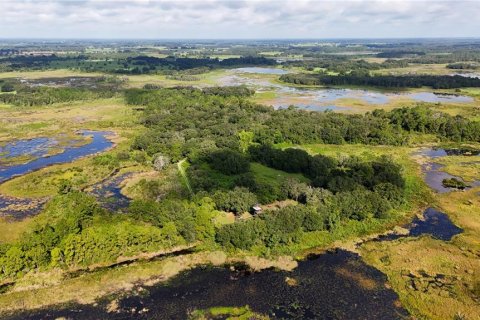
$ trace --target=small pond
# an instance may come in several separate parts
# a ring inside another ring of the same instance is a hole
[[[412,236],[429,235],[437,239],[447,241],[451,240],[452,237],[463,232],[463,230],[454,224],[450,219],[447,214],[441,212],[433,208],[429,208],[424,211],[422,218],[415,217],[411,223],[404,227],[409,230],[409,233],[404,235],[393,234],[381,236],[374,240],[379,241],[383,241],[394,240],[400,238]]]
[[[20,140],[8,143],[3,146],[0,146],[0,159],[6,159],[24,156],[38,157],[42,157],[47,155],[50,149],[58,146],[59,142],[55,139],[42,137],[43,138],[37,138],[26,140]]]
[[[417,101],[435,103],[453,103],[451,102],[460,103],[469,103],[474,101],[473,97],[458,95],[448,94],[444,94],[429,92],[420,92],[416,93],[412,93],[405,95]]]
[[[424,180],[429,187],[439,193],[444,193],[452,191],[452,188],[446,187],[442,183],[444,179],[449,179],[454,178],[463,181],[462,177],[457,177],[446,172],[442,171],[443,165],[435,162],[435,159],[438,159],[442,157],[459,155],[464,156],[474,156],[480,154],[480,150],[466,149],[454,149],[432,148],[425,148],[416,153],[416,155],[424,157],[428,160],[421,163],[421,167],[424,175]],[[477,181],[466,183],[471,186],[480,186],[480,180]]]

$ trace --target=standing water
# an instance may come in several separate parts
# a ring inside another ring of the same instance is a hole
[[[41,169],[50,165],[70,162],[85,156],[92,155],[110,148],[114,144],[108,138],[112,133],[108,132],[92,131],[81,131],[83,136],[92,138],[91,142],[81,146],[67,146],[62,153],[57,154],[50,156],[46,156],[50,148],[58,145],[55,139],[41,138],[26,140],[22,140],[7,144],[1,149],[0,158],[16,157],[26,155],[38,157],[33,160],[22,164],[6,166],[0,166],[0,183],[4,182],[13,178],[19,176]],[[39,213],[42,209],[48,198],[33,199],[25,198],[22,199],[0,195],[0,216],[11,216],[18,219]]]
[[[70,162],[79,158],[97,153],[105,150],[111,147],[114,144],[106,137],[112,134],[108,132],[92,131],[81,131],[83,136],[93,138],[90,143],[80,146],[72,146],[66,147],[62,153],[50,156],[43,156],[26,163],[16,165],[0,167],[0,183],[4,182],[10,179],[45,167],[50,165]],[[22,150],[24,154],[35,153],[38,148],[38,144],[35,144],[32,152],[32,144],[24,141],[17,141],[14,145],[22,146],[20,150],[15,151],[19,154]],[[10,149],[13,147],[5,147]]]

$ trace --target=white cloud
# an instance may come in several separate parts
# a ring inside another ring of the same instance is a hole
[[[480,24],[480,1],[424,0],[348,0],[189,0],[183,1],[149,0],[0,0],[0,37],[87,38],[280,38],[370,37],[479,36]]]

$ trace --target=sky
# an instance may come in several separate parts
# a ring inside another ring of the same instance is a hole
[[[480,37],[480,0],[436,0],[234,0],[75,0],[0,0],[0,38],[25,38],[136,39],[265,39],[288,38],[314,39],[333,38],[365,38]]]

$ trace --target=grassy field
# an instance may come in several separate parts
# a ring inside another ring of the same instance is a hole
[[[456,70],[448,69],[446,64],[411,64],[407,67],[403,68],[399,68],[383,69],[377,71],[371,72],[374,74],[383,74],[383,75],[387,74],[402,75],[413,74],[438,75],[446,75],[455,73],[459,72]]]
[[[267,320],[271,318],[254,312],[247,306],[243,307],[216,307],[210,308],[206,310],[196,310],[192,312],[189,319],[194,320],[203,320],[210,319],[223,318],[231,320],[247,320],[251,319],[262,320]]]
[[[225,75],[226,74],[225,70],[217,70],[206,73],[197,75],[194,76],[199,80],[189,81],[185,81],[170,79],[164,75],[154,75],[156,74],[148,75],[135,75],[127,76],[128,80],[126,86],[133,88],[140,88],[147,84],[153,84],[164,87],[185,86],[198,86],[202,87],[207,86],[212,86],[216,84],[217,78]]]
[[[278,187],[280,187],[281,183],[287,178],[294,178],[300,181],[309,183],[309,179],[305,177],[301,174],[297,174],[289,173],[271,168],[258,163],[251,163],[251,170],[253,173],[257,182],[266,184]]]
[[[111,98],[85,102],[78,102],[66,104],[58,104],[46,107],[13,107],[0,109],[0,141],[4,141],[18,138],[25,139],[41,136],[51,136],[60,133],[71,133],[81,129],[125,131],[131,130],[136,126],[135,122],[137,117],[137,113],[123,103],[122,98]]]
[[[0,79],[11,78],[39,79],[43,78],[66,77],[79,77],[84,76],[82,77],[90,76],[88,77],[97,76],[102,76],[102,73],[86,72],[78,71],[66,69],[56,69],[52,70],[27,71],[2,72],[0,72]]]

